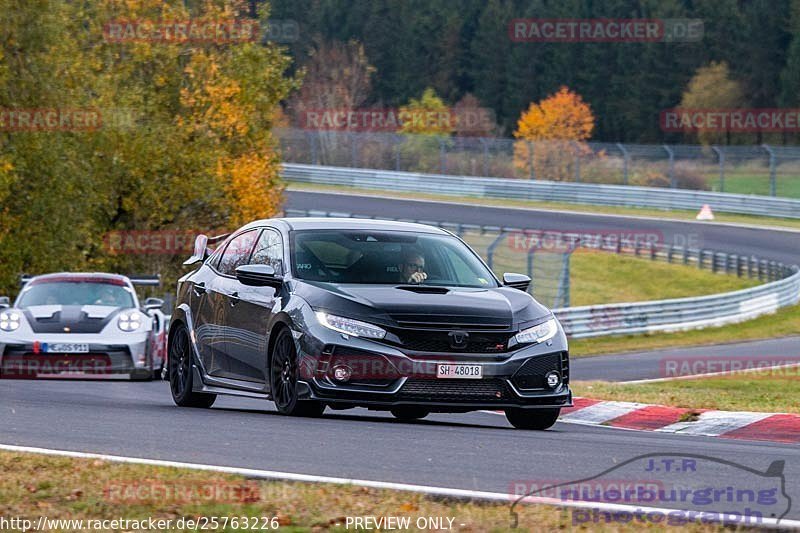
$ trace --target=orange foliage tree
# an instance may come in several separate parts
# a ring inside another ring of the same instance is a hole
[[[591,137],[594,126],[595,119],[589,105],[584,102],[580,95],[562,86],[559,91],[537,103],[531,103],[528,109],[521,114],[514,136],[518,139],[514,147],[514,166],[525,174],[540,178],[561,181],[567,180],[574,175],[576,160],[591,151],[584,141]]]

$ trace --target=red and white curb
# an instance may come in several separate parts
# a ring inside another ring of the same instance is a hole
[[[788,443],[800,443],[800,416],[788,414],[702,410],[627,402],[598,400],[579,397],[574,399],[574,406],[562,409],[561,422],[589,425],[600,425],[610,427],[698,436],[709,436],[733,439],[754,440]]]

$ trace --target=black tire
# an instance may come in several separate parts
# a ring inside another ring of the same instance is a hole
[[[298,374],[297,356],[292,336],[289,330],[282,327],[277,333],[270,358],[270,387],[272,398],[279,413],[290,416],[317,417],[321,416],[325,409],[325,405],[319,401],[311,400],[299,400],[297,388]]]
[[[536,430],[545,430],[553,426],[556,422],[560,413],[560,408],[548,409],[518,409],[505,409],[506,419],[517,429]]]
[[[192,369],[192,359],[190,342],[186,328],[182,325],[177,325],[169,346],[169,381],[173,400],[176,405],[183,407],[210,408],[216,400],[215,394],[193,392],[192,387],[193,376]]]
[[[422,407],[416,406],[403,406],[392,408],[390,411],[395,418],[407,421],[421,419],[427,416],[430,412]]]

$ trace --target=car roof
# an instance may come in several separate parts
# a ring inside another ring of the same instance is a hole
[[[252,222],[242,229],[272,224],[278,221],[283,222],[291,230],[328,230],[332,229],[353,230],[406,231],[418,233],[449,234],[445,230],[437,227],[418,223],[388,220],[338,217],[283,217],[285,218],[268,219]]]

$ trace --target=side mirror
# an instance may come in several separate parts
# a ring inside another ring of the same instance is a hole
[[[164,300],[158,298],[150,297],[145,300],[144,305],[144,310],[160,310],[164,304]]]
[[[515,273],[503,273],[503,285],[511,287],[526,292],[530,286],[531,282],[531,278],[527,275]]]
[[[259,264],[241,265],[235,269],[236,279],[244,285],[255,286],[269,286],[278,289],[282,286],[283,282],[282,276],[277,275],[273,267],[269,265]]]
[[[0,309],[5,308],[9,308],[10,306],[10,300],[8,296],[0,296]]]

